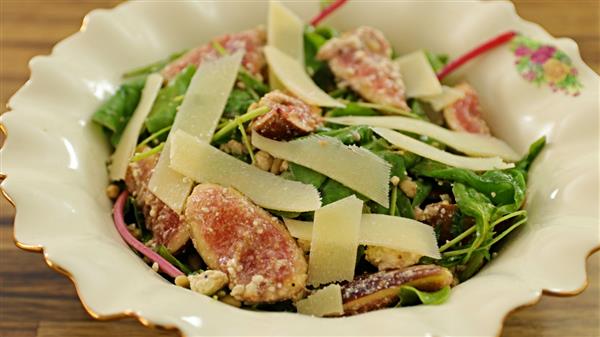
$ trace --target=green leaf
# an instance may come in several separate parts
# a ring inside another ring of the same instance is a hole
[[[457,204],[461,212],[476,219],[476,224],[475,237],[465,257],[465,262],[469,260],[473,251],[481,246],[484,241],[490,238],[490,219],[494,210],[494,206],[488,198],[483,194],[472,188],[466,186],[460,183],[455,183],[453,187],[453,193]]]
[[[346,145],[350,145],[354,144],[359,145],[365,143],[371,142],[373,138],[373,133],[371,128],[367,126],[363,125],[357,125],[355,126],[350,126],[338,129],[323,131],[318,132],[318,134],[335,138],[339,140]]]
[[[120,140],[121,135],[134,112],[139,102],[145,82],[145,78],[141,78],[129,82],[123,83],[113,95],[96,110],[92,118],[93,121],[101,125],[109,131],[110,141],[115,148]]]
[[[353,195],[364,201],[370,200],[365,197],[351,189],[336,181],[332,179],[327,179],[320,189],[322,200],[322,206],[329,204]]]
[[[185,93],[196,70],[195,66],[190,65],[179,73],[175,78],[170,81],[168,85],[160,90],[152,108],[145,122],[146,127],[150,133],[153,133],[168,126],[172,125],[178,108],[182,101],[182,97]]]
[[[411,219],[415,219],[414,210],[409,199],[403,192],[399,191],[397,195],[396,206],[397,206],[398,214],[401,217],[409,218]]]
[[[176,267],[184,273],[184,274],[188,275],[193,273],[193,270],[189,267],[181,262],[174,256],[173,256],[165,246],[161,245],[159,245],[157,249],[157,253],[160,255],[170,263]]]
[[[134,198],[130,196],[127,199],[127,201],[125,206],[124,217],[127,224],[134,223],[139,230],[140,228],[141,235],[140,239],[142,242],[146,242],[150,240],[153,236],[150,230],[146,227],[145,222],[144,216],[137,206]]]
[[[444,303],[450,297],[451,289],[448,285],[439,290],[434,292],[429,292],[421,291],[411,286],[405,285],[401,286],[398,295],[400,300],[397,306],[408,306],[420,304],[429,305],[438,305]]]
[[[243,83],[245,88],[253,91],[260,96],[267,94],[270,90],[269,86],[259,80],[246,71],[241,70],[238,75],[238,79]]]
[[[515,168],[523,171],[527,173],[532,163],[542,150],[545,146],[546,140],[545,136],[543,136],[531,144],[528,153],[524,157],[515,164]]]
[[[327,178],[326,176],[309,168],[290,162],[288,164],[290,175],[285,177],[288,179],[298,181],[306,184],[310,184],[319,189]]]
[[[328,66],[327,62],[318,60],[317,61],[316,56],[321,46],[323,46],[327,41],[337,34],[337,32],[330,28],[321,26],[316,29],[308,25],[304,34],[304,49],[305,63],[308,74],[311,76],[317,85],[327,92],[336,89],[336,85],[335,78]]]
[[[447,63],[450,57],[446,54],[435,54],[429,51],[425,51],[425,54],[429,62],[435,73],[438,73]]]
[[[234,88],[229,96],[224,109],[223,118],[231,119],[243,114],[247,111],[251,104],[257,100],[248,92],[237,88]]]
[[[424,160],[410,169],[410,171],[413,175],[439,179],[465,184],[490,197],[494,204],[512,204],[515,200],[515,191],[519,184],[514,175],[510,174],[510,170],[492,170],[479,175],[473,171],[466,169],[452,167],[430,160]]]
[[[386,161],[392,166],[391,168],[390,175],[391,177],[396,176],[401,180],[406,176],[406,169],[404,159],[401,155],[396,152],[386,150],[382,151],[371,151]]]
[[[359,105],[355,103],[349,103],[343,108],[336,108],[328,112],[327,115],[329,117],[352,116],[373,116],[380,115],[376,111],[370,108],[364,107]]]
[[[433,186],[429,183],[421,179],[419,179],[414,181],[417,186],[417,191],[412,201],[412,208],[420,206],[427,197],[431,191]]]

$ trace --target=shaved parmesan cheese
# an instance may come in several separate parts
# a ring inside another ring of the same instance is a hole
[[[514,167],[513,163],[504,163],[501,158],[497,157],[489,158],[475,158],[460,156],[441,150],[400,133],[389,129],[374,127],[373,131],[385,139],[392,144],[400,148],[432,160],[437,161],[450,166],[468,169],[477,171],[481,171],[497,169],[505,169]]]
[[[362,214],[358,241],[360,244],[384,247],[418,254],[438,259],[441,258],[434,232],[433,227],[412,219],[378,214]],[[284,219],[284,222],[292,237],[304,240],[311,240],[313,223],[308,221],[301,221],[289,219]]]
[[[252,144],[256,147],[269,153],[275,157],[287,160],[309,168],[321,173],[366,196],[387,208],[389,204],[389,182],[391,165],[371,152],[360,147],[344,145],[340,140],[330,137],[315,135],[300,139],[287,142],[281,142],[269,139],[253,131],[252,138]]]
[[[409,132],[430,137],[470,156],[489,157],[497,156],[510,161],[516,161],[521,157],[507,144],[501,140],[487,135],[453,131],[422,120],[397,116],[347,116],[349,117],[325,118],[329,122],[346,125],[367,125],[375,127],[387,128]]]
[[[437,112],[448,106],[451,105],[458,100],[463,98],[466,94],[461,90],[446,86],[442,86],[442,93],[437,95],[428,96],[424,96],[420,97],[420,99],[431,104],[431,105]]]
[[[425,54],[422,50],[421,50],[405,55],[395,60],[394,61],[399,68],[406,88],[406,97],[417,97],[437,95],[442,94],[442,87]]]
[[[308,104],[327,107],[344,107],[344,105],[328,95],[315,84],[306,72],[302,64],[297,61],[280,50],[272,46],[265,46],[264,51],[269,66],[278,78],[288,90]]]
[[[267,40],[268,45],[273,46],[297,61],[302,66],[304,66],[304,49],[303,45],[304,31],[304,24],[300,18],[287,8],[280,2],[276,0],[271,0],[269,6]],[[269,70],[269,82],[272,89],[283,89],[285,88],[275,75],[272,70]]]
[[[284,211],[299,212],[311,211],[317,209],[321,206],[319,192],[311,185],[285,179],[248,164],[213,147],[208,143],[179,130],[172,134],[170,158],[170,168],[191,180],[214,183],[225,186],[230,186],[236,189],[260,206],[271,209]]]
[[[320,317],[327,316],[333,316],[342,315],[344,312],[342,298],[341,288],[338,284],[333,284],[319,290],[305,298],[295,303],[298,313]]]
[[[122,180],[125,178],[126,172],[129,162],[135,151],[138,138],[143,126],[144,121],[151,110],[154,101],[161,87],[163,80],[162,76],[158,74],[152,74],[147,77],[141,96],[141,98],[135,110],[124,131],[112,157],[112,162],[109,169],[110,179],[114,181]]]
[[[243,56],[243,52],[239,51],[232,55],[226,56],[212,62],[203,63],[196,72],[193,77],[176,116],[167,141],[149,183],[149,189],[162,201],[179,214],[182,210],[184,203],[192,188],[192,181],[169,168],[170,140],[173,133],[178,130],[182,130],[202,140],[209,141],[212,136],[224,109],[226,102],[233,87]]]
[[[379,246],[415,253],[420,255],[427,256],[437,259],[441,258],[433,227],[412,219],[380,214],[363,214],[361,219],[360,232],[360,244]]]
[[[313,223],[309,221],[303,221],[285,218],[283,218],[285,224],[291,236],[298,239],[310,241],[312,238],[312,233]]]
[[[350,280],[354,279],[354,271],[356,263],[356,254],[358,243],[363,202],[353,195],[323,207],[315,211],[308,270],[308,284],[316,285],[339,281]]]

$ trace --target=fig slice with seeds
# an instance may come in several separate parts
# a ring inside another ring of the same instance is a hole
[[[383,271],[371,274],[359,276],[352,281],[342,285],[342,296],[344,311],[344,315],[352,315],[370,311],[386,307],[398,301],[398,295],[400,287],[406,285],[412,286],[419,290],[431,292],[436,291],[451,284],[453,280],[453,275],[449,270],[443,267],[435,265],[418,265],[402,269]]]
[[[307,276],[307,264],[302,252],[281,222],[234,189],[213,184],[200,184],[195,187],[186,204],[185,217],[189,232],[195,247],[210,269],[219,270],[227,274],[232,296],[238,300],[250,303],[277,302],[302,296]]]

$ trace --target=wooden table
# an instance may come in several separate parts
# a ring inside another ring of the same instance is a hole
[[[24,252],[16,248],[12,241],[12,225],[14,209],[2,199],[0,218],[0,336],[63,336],[178,336],[175,331],[150,330],[131,319],[109,322],[98,322],[90,318],[83,309],[70,282],[64,277],[49,269],[44,263],[41,255]],[[1,5],[1,72],[0,102],[6,103],[8,99],[29,77],[28,60],[35,55],[48,54],[55,43],[78,30],[83,16],[93,8],[110,8],[120,1],[20,1],[2,0]],[[544,296],[536,306],[520,309],[509,315],[502,336],[600,336],[599,315],[599,268],[600,254],[595,254],[588,260],[589,286],[580,296],[565,298]],[[539,23],[556,36],[569,36],[577,41],[584,59],[597,73],[600,68],[600,48],[599,5],[597,1],[564,1],[516,1],[518,11],[524,18]]]

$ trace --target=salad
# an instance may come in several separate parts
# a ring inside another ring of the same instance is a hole
[[[446,55],[420,50],[399,56],[381,30],[366,25],[342,32],[319,23],[346,1],[333,1],[307,25],[280,2],[270,1],[267,25],[221,36],[157,62],[125,73],[119,89],[99,107],[91,119],[102,127],[114,151],[107,165],[110,181],[106,194],[115,201],[113,213],[116,230],[152,269],[177,285],[227,304],[253,310],[288,311],[327,317],[352,315],[388,307],[442,304],[451,294],[452,287],[469,279],[499,253],[506,236],[527,222],[527,211],[523,209],[529,168],[546,143],[544,137],[534,142],[524,156],[517,153],[507,144],[494,136],[483,115],[476,88],[463,80],[446,80],[446,76],[470,59],[515,37],[515,32],[506,32],[452,61]]]

